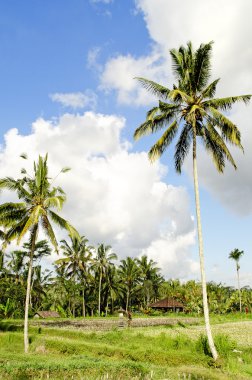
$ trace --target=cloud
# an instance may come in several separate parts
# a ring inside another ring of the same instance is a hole
[[[190,40],[196,48],[201,44],[214,40],[213,55],[213,78],[222,78],[218,90],[218,96],[223,96],[242,93],[250,93],[252,82],[251,70],[252,60],[252,50],[248,47],[249,42],[248,37],[252,32],[252,25],[250,21],[250,15],[252,11],[252,4],[250,0],[239,2],[235,0],[214,0],[210,2],[204,2],[200,0],[195,0],[193,8],[188,0],[181,0],[179,6],[168,0],[135,0],[137,12],[142,13],[152,42],[150,49],[150,54],[146,56],[134,57],[130,55],[119,55],[108,60],[100,77],[102,89],[116,91],[118,102],[133,105],[150,105],[151,97],[142,90],[133,79],[136,76],[142,76],[166,84],[172,84],[173,80],[169,52],[170,48],[176,48]]]
[[[100,78],[100,89],[108,92],[112,90],[117,92],[117,100],[119,104],[124,104],[136,106],[148,105],[153,103],[153,95],[149,94],[145,89],[140,86],[135,77],[142,77],[149,78],[158,82],[167,82],[167,63],[158,49],[153,49],[151,55],[136,58],[131,55],[124,56],[122,55],[109,59],[105,65]]]
[[[198,156],[198,166],[200,182],[226,207],[230,209],[239,216],[247,216],[252,214],[252,178],[251,174],[252,160],[252,153],[251,149],[252,143],[252,136],[250,128],[252,112],[251,111],[251,106],[245,107],[244,105],[240,105],[234,108],[231,118],[238,126],[241,132],[242,142],[244,149],[244,154],[239,150],[231,147],[230,149],[238,168],[236,171],[228,162],[223,174],[219,174],[213,165],[211,157],[208,157],[204,151],[200,150]],[[191,172],[188,161],[185,166],[187,173]]]
[[[160,48],[166,56],[168,50],[175,47],[176,48],[188,41],[192,41],[195,47],[212,40],[216,42],[214,43],[213,66],[213,76],[222,77],[221,88],[228,93],[231,91],[237,92],[242,91],[248,92],[251,88],[252,78],[250,74],[250,70],[252,62],[252,50],[248,48],[249,38],[252,32],[252,26],[250,20],[250,15],[252,11],[252,4],[250,0],[245,0],[241,2],[234,0],[214,0],[210,2],[204,2],[200,0],[195,0],[193,6],[186,0],[181,0],[178,7],[171,0],[136,0],[137,9],[143,14],[150,37]]]
[[[181,0],[179,6],[168,0],[136,0],[136,9],[143,15],[152,43],[150,54],[146,56],[134,57],[130,55],[119,55],[108,60],[100,76],[100,87],[106,91],[115,91],[119,103],[134,106],[149,105],[157,100],[132,79],[136,76],[142,76],[160,83],[171,85],[173,81],[171,63],[169,57],[169,49],[185,45],[190,39],[196,49],[201,43],[214,40],[212,61],[213,67],[213,78],[221,78],[216,96],[233,96],[242,94],[251,93],[252,83],[251,67],[252,63],[252,50],[249,46],[249,37],[252,33],[252,24],[249,19],[252,12],[252,4],[250,0],[239,2],[232,0],[216,0],[209,2],[195,0],[193,8],[188,0]],[[242,133],[242,141],[245,151],[245,156],[231,148],[238,166],[237,173],[228,163],[224,175],[219,175],[204,152],[199,153],[199,170],[201,182],[211,192],[228,208],[239,215],[248,215],[252,213],[252,178],[250,173],[252,165],[252,155],[251,151],[252,139],[250,128],[252,117],[251,103],[247,108],[243,105],[236,106],[228,116],[237,123]],[[191,173],[191,165],[185,165],[186,172]],[[212,27],[214,19],[214,28]]]
[[[98,63],[98,59],[101,51],[101,48],[99,47],[93,47],[88,51],[87,58],[87,67],[96,71],[97,72],[101,72],[102,70],[102,65]]]
[[[81,109],[89,107],[89,108],[93,109],[96,107],[97,101],[97,95],[91,90],[86,90],[85,92],[65,93],[55,93],[50,95],[50,97],[52,101],[60,103],[63,107],[68,107],[74,109]]]
[[[31,170],[32,160],[36,160],[39,153],[43,155],[49,151],[49,163],[50,175],[55,176],[63,166],[71,166],[71,171],[61,175],[57,178],[57,182],[66,192],[68,199],[61,215],[72,222],[82,234],[88,237],[91,243],[95,244],[103,242],[112,245],[120,259],[127,256],[137,257],[142,254],[148,254],[149,258],[154,258],[167,276],[183,277],[193,275],[197,266],[191,255],[191,250],[195,242],[194,237],[194,225],[191,215],[188,195],[185,189],[167,184],[163,181],[163,177],[167,174],[164,166],[159,163],[151,165],[145,152],[133,153],[129,142],[122,139],[121,135],[125,124],[125,119],[112,115],[105,115],[87,112],[82,115],[65,114],[58,119],[53,120],[38,119],[33,124],[31,133],[25,136],[19,133],[17,129],[10,130],[5,136],[5,144],[0,153],[0,166],[1,176],[9,175],[16,177],[20,175],[20,168],[25,165],[31,165],[26,169]],[[18,155],[25,151],[31,160],[19,162]],[[6,200],[6,195],[2,194],[2,202]]]

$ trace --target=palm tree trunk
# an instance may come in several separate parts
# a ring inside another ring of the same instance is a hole
[[[129,294],[130,292],[128,288],[127,292],[126,301],[126,310],[128,313],[129,303]]]
[[[27,283],[26,297],[25,304],[25,308],[24,329],[24,349],[25,353],[28,353],[29,349],[28,327],[29,304],[30,299],[31,283],[32,271],[33,261],[33,257],[35,249],[35,245],[38,227],[36,224],[35,226],[32,233],[32,239],[30,255],[30,259],[28,272]]]
[[[83,315],[84,319],[86,316],[86,312],[85,297],[85,285],[84,283],[83,290]]]
[[[239,298],[240,310],[240,314],[242,311],[242,306],[241,297],[240,282],[239,272],[239,268],[237,265],[237,274],[238,286]]]
[[[106,306],[105,316],[107,317],[108,312],[109,298],[110,297],[107,297],[107,301]]]
[[[102,274],[102,270],[100,273],[99,283],[99,287],[98,300],[98,314],[100,317],[101,302],[101,288]]]
[[[200,203],[198,183],[197,161],[196,158],[196,128],[194,124],[193,133],[193,168],[194,180],[195,200],[197,220],[198,238],[199,250],[200,266],[202,289],[203,301],[203,305],[205,324],[206,332],[209,345],[214,360],[218,359],[218,354],[214,344],[211,329],[209,318],[209,312],[207,296],[207,292],[205,270],[204,262],[203,243],[202,230],[200,210]]]

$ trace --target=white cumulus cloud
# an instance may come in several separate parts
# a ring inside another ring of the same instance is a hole
[[[204,43],[214,40],[212,61],[213,67],[213,79],[221,78],[216,96],[232,96],[251,93],[252,83],[251,69],[252,65],[252,50],[250,46],[250,37],[252,33],[252,24],[249,19],[252,12],[252,2],[248,0],[239,1],[233,0],[215,0],[209,1],[195,0],[193,4],[187,0],[183,0],[177,5],[170,0],[136,0],[136,10],[143,15],[152,43],[152,48],[149,55],[134,57],[130,55],[121,55],[108,59],[100,76],[100,87],[107,91],[114,90],[117,95],[118,102],[133,106],[148,105],[157,100],[132,79],[136,76],[142,76],[169,86],[173,83],[172,70],[169,54],[170,48],[177,48],[191,40],[195,48]],[[252,215],[252,186],[250,173],[252,164],[252,156],[251,152],[252,138],[250,131],[250,126],[252,118],[252,105],[250,104],[247,108],[243,105],[236,106],[228,116],[237,123],[242,133],[242,141],[245,151],[244,157],[240,152],[233,151],[238,167],[237,173],[228,165],[223,176],[219,175],[212,166],[211,160],[202,153],[203,157],[199,162],[200,177],[204,185],[224,204],[236,213],[243,215]],[[190,172],[189,166],[185,165],[186,171]]]
[[[107,91],[113,90],[117,92],[117,97],[118,103],[136,106],[140,106],[153,103],[153,95],[149,94],[145,89],[140,86],[135,77],[142,77],[149,78],[158,82],[167,83],[167,61],[156,48],[154,49],[151,55],[137,58],[130,55],[124,56],[122,55],[109,59],[105,65],[100,78],[100,89]]]
[[[120,258],[127,256],[137,257],[142,254],[148,254],[149,258],[154,258],[167,276],[188,277],[194,275],[197,268],[197,261],[193,260],[190,252],[194,243],[194,224],[191,216],[188,195],[185,189],[167,184],[162,180],[167,171],[161,163],[150,164],[146,153],[142,152],[136,153],[131,152],[130,143],[121,139],[121,132],[125,125],[124,119],[114,115],[105,115],[87,112],[82,115],[65,114],[57,120],[38,119],[33,124],[31,133],[27,135],[20,134],[17,129],[10,130],[5,137],[5,143],[0,152],[0,166],[1,176],[9,175],[15,177],[19,176],[20,168],[31,163],[40,154],[49,153],[49,161],[50,175],[55,176],[63,166],[71,166],[71,171],[61,175],[57,178],[57,184],[61,185],[66,192],[68,199],[61,214],[73,223],[82,234],[88,237],[91,243],[95,244],[103,242],[111,245]],[[31,160],[23,161],[18,157],[22,152],[26,152]],[[3,192],[1,202],[6,201],[6,196]]]

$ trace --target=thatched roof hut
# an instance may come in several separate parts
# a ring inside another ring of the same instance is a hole
[[[34,318],[44,318],[42,319],[49,318],[59,318],[60,316],[58,312],[54,311],[38,311],[34,316]]]
[[[184,305],[180,302],[173,298],[170,298],[168,297],[161,300],[151,304],[148,306],[154,309],[162,309],[168,311],[168,310],[179,311],[183,311],[184,309]]]

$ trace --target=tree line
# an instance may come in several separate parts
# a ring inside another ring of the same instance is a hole
[[[54,262],[54,271],[43,269],[40,262],[41,258],[51,254],[51,248],[46,240],[38,241],[35,247],[31,280],[31,291],[29,303],[30,317],[40,310],[56,310],[63,317],[107,316],[112,315],[119,309],[129,310],[150,315],[160,315],[163,311],[156,311],[148,306],[152,303],[167,296],[182,302],[186,313],[201,314],[203,310],[201,284],[193,279],[183,283],[177,279],[165,280],[155,262],[144,255],[138,258],[127,257],[120,262],[110,246],[101,243],[96,247],[90,245],[86,237],[82,236],[80,240],[73,238],[62,240],[59,249],[62,257]],[[22,249],[10,252],[7,256],[0,272],[0,292],[1,296],[0,311],[0,317],[23,318],[27,281],[29,269],[29,243],[24,243]],[[210,312],[217,314],[240,311],[240,293],[241,298],[242,312],[252,312],[252,289],[247,286],[240,289],[211,282],[207,285]]]

